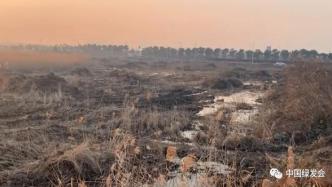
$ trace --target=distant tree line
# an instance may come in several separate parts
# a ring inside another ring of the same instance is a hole
[[[107,56],[126,56],[128,55],[130,50],[129,49],[128,45],[99,45],[95,44],[75,45],[75,46],[63,44],[64,45],[13,45],[7,46],[9,45],[4,45],[0,46],[0,49],[8,49],[24,51],[28,51],[47,52],[64,52],[62,53],[78,52],[85,53],[94,56],[102,56],[100,57]]]
[[[143,57],[166,58],[189,59],[200,59],[223,60],[250,61],[263,62],[288,62],[294,60],[313,60],[328,61],[332,61],[332,53],[320,53],[315,50],[307,50],[305,49],[289,51],[290,50],[267,49],[263,51],[259,49],[254,50],[250,50],[238,49],[240,50],[224,48],[226,49],[215,48],[217,49],[198,47],[200,48],[178,48],[180,49],[161,47],[148,47],[143,49],[141,53]]]
[[[64,45],[12,45],[8,46],[2,45],[0,48],[19,50],[42,51],[65,52],[80,52],[89,54],[95,57],[137,57],[161,59],[161,60],[165,59],[206,60],[223,60],[244,61],[267,62],[289,62],[294,60],[311,61],[315,61],[332,62],[332,53],[320,53],[315,50],[309,50],[305,49],[288,51],[290,50],[283,50],[267,48],[266,50],[259,50],[261,49],[251,50],[226,48],[222,49],[218,48],[214,49],[201,47],[193,48],[179,48],[161,47],[153,46],[135,50],[130,48],[126,45],[100,45],[96,44],[74,45],[76,46],[62,44]]]

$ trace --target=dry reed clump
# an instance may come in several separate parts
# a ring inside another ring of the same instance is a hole
[[[295,132],[306,133],[307,138],[312,138],[331,131],[325,131],[329,129],[328,124],[331,123],[332,117],[332,88],[331,84],[332,80],[332,72],[326,68],[324,64],[318,63],[297,63],[290,65],[284,71],[282,81],[266,100],[266,108],[264,109],[266,112],[262,111],[259,119],[261,133],[265,136],[269,136],[273,133],[281,132],[294,133]]]
[[[281,180],[273,181],[272,181],[268,179],[264,179],[262,182],[262,187],[274,187],[285,186],[289,187],[308,186],[315,186],[320,187],[331,186],[332,182],[331,177],[331,168],[328,167],[328,165],[323,165],[323,166],[316,163],[313,163],[313,160],[311,159],[306,158],[305,160],[311,162],[311,165],[303,165],[303,155],[299,155],[294,153],[294,149],[292,146],[288,146],[287,156],[284,161],[283,161],[285,165],[284,170],[285,171],[289,169],[291,170],[299,168],[311,168],[313,169],[318,168],[322,168],[326,173],[326,177],[311,177],[295,178],[292,176],[284,176]]]
[[[228,135],[228,126],[230,122],[231,119],[230,110],[227,108],[222,107],[222,108],[218,110],[214,115],[208,116],[203,120],[197,124],[196,123],[196,127],[200,130],[194,138],[195,142],[199,144],[200,145],[211,145],[215,146],[220,149],[224,146],[222,144],[225,139]]]
[[[39,157],[39,156],[42,152],[39,146],[35,144],[31,144],[30,142],[24,142],[20,144],[15,143],[17,142],[11,141],[2,141],[0,144],[0,156],[1,154],[0,163],[0,171],[3,171],[14,168],[23,163],[27,161],[31,161]]]
[[[107,161],[101,159],[100,153],[98,150],[94,150],[91,145],[87,143],[83,143],[71,149],[64,151],[58,150],[50,156],[45,158],[44,160],[40,160],[29,165],[12,175],[7,184],[10,186],[20,186],[24,185],[33,186],[66,186],[73,183],[77,184],[78,181],[82,180],[87,181],[91,181],[95,183],[100,183],[99,178],[105,173],[106,173],[104,164],[110,164],[113,158],[110,156]]]
[[[104,178],[106,186],[141,186],[145,184],[150,184],[157,180],[160,175],[164,175],[166,171],[165,172],[166,164],[165,166],[166,161],[161,149],[157,150],[150,147],[147,150],[146,146],[142,146],[135,137],[131,135],[120,129],[116,129],[111,133],[113,134],[110,143],[110,148],[115,156],[116,157],[115,161],[111,166],[109,174]]]
[[[132,132],[133,134],[143,136],[143,137],[147,136],[151,136],[157,138],[163,137],[167,137],[173,139],[178,138],[181,130],[184,130],[190,126],[190,113],[185,111],[177,110],[176,109],[170,110],[161,111],[156,109],[145,109],[137,108],[133,102],[125,104],[121,112],[120,118],[117,122],[119,127],[123,128]]]
[[[26,156],[32,157],[31,162],[18,167],[6,176],[5,173],[1,173],[1,183],[10,186],[85,186],[141,186],[145,184],[150,184],[157,180],[160,175],[166,175],[166,162],[162,148],[151,145],[147,149],[145,144],[139,143],[135,137],[120,129],[116,129],[111,132],[109,141],[98,142],[100,141],[92,138],[84,143],[75,146],[67,144],[57,146],[54,151],[50,149],[55,147],[53,146],[48,147],[48,151],[44,150],[41,152],[33,153],[37,152],[29,148],[30,154]],[[18,149],[16,154],[21,157],[25,156]],[[22,158],[15,158],[16,161]],[[0,167],[7,167],[5,164]]]
[[[101,169],[97,157],[96,153],[89,149],[87,143],[79,145],[73,149],[66,152],[55,160],[51,159],[48,161],[49,163],[46,170],[49,174],[48,178],[55,180],[57,178],[58,183],[65,184],[69,183],[72,178],[77,179],[82,179],[88,181],[93,181],[97,179],[101,174]],[[45,171],[45,167],[44,169],[39,169],[39,171]]]
[[[210,117],[205,121],[204,122],[204,126],[202,126],[200,127],[200,131],[194,137],[194,141],[200,145],[210,145],[215,146],[219,148],[221,148],[221,146],[220,146],[227,135],[227,131],[226,126],[216,119],[212,117]]]

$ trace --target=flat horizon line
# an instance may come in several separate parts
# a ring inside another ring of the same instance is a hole
[[[251,50],[253,51],[258,50],[264,51],[265,50],[269,47],[271,47],[271,49],[284,50],[290,51],[303,50],[304,49],[309,51],[314,50],[320,53],[332,53],[331,49],[330,51],[319,50],[314,48],[292,48],[294,49],[286,48],[275,48],[269,45],[268,45],[264,48],[248,48],[228,47],[213,47],[196,45],[191,47],[177,47],[169,45],[139,45],[136,47],[132,46],[134,45],[126,44],[120,44],[96,42],[95,43],[91,42],[81,43],[76,44],[62,43],[45,44],[41,43],[24,43],[26,42],[9,43],[3,42],[5,43],[0,43],[0,47],[4,47],[4,46],[8,47],[21,46],[35,46],[50,47],[63,46],[76,47],[89,45],[106,46],[128,46],[130,50],[137,50],[150,47],[163,47],[167,48],[180,49],[182,48],[187,49],[200,48],[223,49],[229,49],[240,50],[242,49],[246,51]]]

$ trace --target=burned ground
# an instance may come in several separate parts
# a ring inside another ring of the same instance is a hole
[[[30,92],[37,92],[45,94],[63,93],[68,95],[71,96],[79,95],[79,93],[78,89],[68,84],[64,78],[57,76],[53,73],[49,73],[49,74],[37,76],[25,76],[23,75],[11,77],[6,84],[7,84],[5,88],[5,92],[13,93],[22,94]]]
[[[125,60],[119,62],[114,59],[82,65],[66,71],[30,73],[14,71],[6,73],[0,99],[0,125],[2,129],[0,135],[0,186],[142,186],[148,184],[152,186],[169,186],[172,182],[176,184],[180,176],[185,175],[188,183],[203,177],[205,182],[200,186],[259,186],[265,178],[269,178],[269,169],[273,166],[285,170],[289,147],[293,145],[296,158],[296,164],[322,168],[331,164],[331,140],[329,131],[331,120],[328,108],[329,92],[313,98],[324,107],[311,123],[311,133],[315,133],[315,138],[308,142],[302,144],[302,135],[305,139],[310,135],[298,128],[298,134],[291,134],[276,125],[286,124],[278,114],[298,116],[296,112],[307,112],[286,106],[296,92],[285,87],[297,78],[288,77],[280,73],[283,69],[261,65],[245,65],[234,62],[230,64],[204,63],[181,64],[168,62],[143,62],[136,65]],[[293,121],[292,117],[283,117],[289,127],[300,122],[308,125],[307,121]],[[278,108],[270,108],[268,101],[278,103]],[[324,121],[318,125],[312,126],[317,119]],[[318,90],[326,82],[314,85]],[[303,89],[302,95],[305,99],[308,95]],[[307,159],[314,161],[317,165],[312,165]],[[190,70],[182,67],[189,64]],[[278,81],[277,85],[272,81]]]

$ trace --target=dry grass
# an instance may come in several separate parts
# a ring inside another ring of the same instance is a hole
[[[314,132],[315,129],[319,129],[323,130],[327,124],[331,122],[332,112],[332,88],[331,84],[332,78],[332,72],[326,68],[324,64],[318,63],[296,63],[289,66],[284,72],[284,78],[276,89],[265,101],[265,107],[262,112],[258,122],[259,124],[258,133],[263,137],[267,137],[272,135],[272,133],[281,132],[286,132],[290,133],[299,132]],[[318,136],[316,134],[312,136]]]
[[[190,124],[190,113],[185,111],[177,110],[177,109],[161,111],[156,109],[140,109],[136,107],[135,102],[125,102],[118,123],[119,123],[119,127],[124,128],[130,131],[134,134],[139,135],[143,137],[148,136],[156,138],[164,137],[168,137],[168,139],[178,139],[180,131],[186,129]]]
[[[201,82],[192,80],[194,72],[197,79],[202,78],[202,73],[198,71],[174,76],[158,77],[149,82],[150,75],[133,76],[130,72],[105,72],[101,75],[92,71],[97,81],[82,78],[78,75],[68,75],[65,85],[79,87],[84,83],[89,92],[95,89],[107,90],[100,95],[90,94],[88,99],[84,97],[80,100],[71,97],[63,87],[53,86],[50,93],[41,92],[28,86],[30,92],[13,94],[9,96],[1,95],[1,124],[4,128],[0,135],[5,141],[0,146],[0,170],[0,186],[78,186],[82,187],[95,186],[163,186],[180,177],[183,186],[195,183],[199,186],[259,186],[262,178],[266,176],[270,166],[285,168],[293,162],[294,167],[326,167],[331,160],[323,160],[326,155],[332,155],[327,146],[331,141],[324,135],[308,147],[303,147],[298,151],[296,145],[292,151],[293,155],[286,158],[281,148],[270,152],[265,148],[274,144],[267,144],[259,137],[272,137],[278,132],[279,118],[275,118],[277,110],[295,110],[300,113],[287,114],[296,116],[303,113],[298,107],[290,108],[286,104],[292,100],[302,98],[321,100],[322,96],[327,101],[327,94],[321,94],[318,90],[322,85],[308,84],[310,89],[314,89],[319,96],[315,98],[311,94],[297,93],[297,89],[291,88],[292,82],[299,80],[291,78],[292,73],[287,72],[298,70],[291,67],[286,71],[284,83],[273,93],[284,92],[279,95],[285,95],[289,98],[285,100],[280,96],[275,96],[272,101],[279,105],[268,105],[269,109],[261,113],[260,123],[256,135],[248,136],[231,131],[230,120],[230,111],[223,108],[214,115],[199,118],[192,109],[201,107],[200,103],[190,97],[193,87],[201,86]],[[195,168],[196,162],[214,162],[227,165],[233,172],[227,175],[215,173],[213,169],[207,168],[201,173]],[[176,159],[168,159],[165,148],[170,145],[174,146],[179,163],[171,161]],[[194,141],[182,137],[181,131],[195,131],[199,131]],[[240,102],[236,108],[251,110],[250,106]],[[325,102],[320,102],[326,109],[318,111],[323,114],[328,114]],[[205,102],[206,97],[197,94],[197,100]],[[302,123],[314,122],[313,118],[307,118]],[[99,97],[109,97],[111,101],[105,102]],[[179,86],[184,89],[173,93]],[[293,118],[286,118],[291,125]],[[204,77],[210,77],[206,71]],[[310,181],[318,184],[322,181]],[[197,127],[194,122],[201,122]],[[190,105],[189,110],[184,106]],[[86,89],[80,89],[81,93]],[[193,180],[197,175],[197,181]],[[299,184],[305,184],[298,180]],[[302,151],[307,150],[305,155]],[[318,160],[317,165],[313,163]]]
[[[311,164],[309,165],[303,165],[303,159],[303,155],[298,155],[294,153],[294,148],[290,146],[288,150],[287,156],[284,161],[285,165],[285,170],[291,169],[308,168],[322,168],[326,173],[326,177],[320,178],[315,177],[305,178],[283,177],[284,178],[278,181],[273,181],[273,182],[267,179],[264,179],[262,183],[262,187],[274,187],[285,186],[289,187],[306,186],[314,186],[321,187],[330,186],[331,182],[331,172],[330,174],[331,169],[327,166],[322,166],[314,162],[315,159],[311,158],[310,159],[306,158],[305,160],[311,162]]]
[[[303,168],[324,169],[327,174],[326,178],[318,178],[296,179],[287,177],[277,182],[272,182],[266,179],[263,182],[263,186],[267,187],[288,186],[329,186],[331,183],[329,171],[329,166],[332,162],[331,151],[330,153],[331,144],[330,140],[332,116],[332,89],[331,85],[332,77],[332,73],[326,64],[316,63],[296,63],[285,69],[283,79],[265,100],[264,107],[261,111],[256,123],[255,134],[259,137],[265,138],[273,142],[276,137],[286,137],[286,141],[277,143],[292,145],[295,147],[289,147],[287,156],[282,160],[267,154],[267,160],[275,167],[287,169]]]
[[[280,129],[282,123],[284,127],[283,130],[308,130],[314,125],[318,123],[327,123],[327,120],[331,120],[332,110],[332,88],[331,84],[332,80],[332,72],[326,69],[323,64],[317,63],[298,63],[285,70],[285,79],[279,89],[280,93],[275,93],[278,95],[272,96],[272,103],[275,97],[275,102],[279,118],[276,118],[276,123],[280,123],[276,127]],[[290,125],[292,124],[299,124],[297,125]]]

